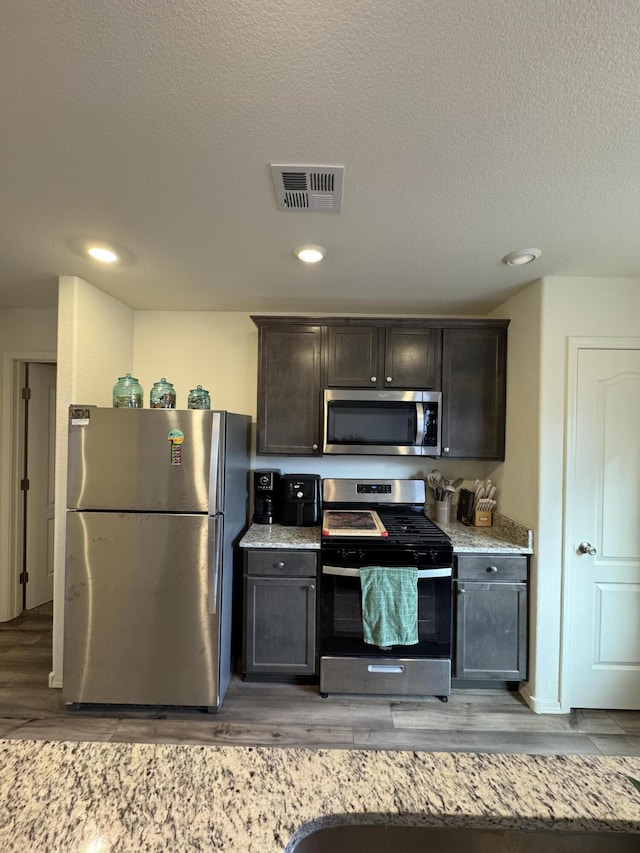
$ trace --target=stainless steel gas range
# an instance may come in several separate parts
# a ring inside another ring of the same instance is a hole
[[[434,695],[447,702],[451,684],[452,586],[452,546],[449,537],[424,515],[425,483],[421,480],[381,479],[324,479],[323,484],[323,532],[321,546],[320,617],[320,692],[323,697],[333,693],[393,695]],[[394,567],[416,568],[417,576],[417,644],[377,646],[365,641],[360,570],[375,566],[379,572]]]

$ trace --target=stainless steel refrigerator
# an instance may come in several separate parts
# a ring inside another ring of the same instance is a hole
[[[68,477],[63,678],[63,700],[71,707],[84,703],[138,704],[200,706],[216,712],[222,703],[232,672],[231,626],[233,578],[238,541],[247,524],[250,417],[222,411],[105,408],[72,405],[69,412]]]

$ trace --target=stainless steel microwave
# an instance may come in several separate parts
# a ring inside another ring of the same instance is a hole
[[[441,434],[442,392],[420,391],[327,389],[324,393],[324,420],[323,453],[329,454],[380,455],[412,455],[441,456]]]

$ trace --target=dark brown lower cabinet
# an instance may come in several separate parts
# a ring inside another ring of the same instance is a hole
[[[527,642],[528,632],[527,601],[527,569],[528,561],[526,556],[510,556],[474,555],[457,558],[457,577],[454,583],[456,635],[455,650],[455,675],[457,679],[500,681],[519,681],[527,678]]]
[[[317,618],[317,556],[315,552],[257,549],[245,551],[243,672],[246,677],[257,676],[271,677],[275,680],[289,676],[313,676],[317,674],[316,634]]]

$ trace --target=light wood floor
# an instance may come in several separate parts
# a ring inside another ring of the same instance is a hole
[[[51,607],[46,605],[0,625],[0,738],[129,742],[385,749],[522,753],[640,755],[640,712],[576,710],[567,715],[534,715],[516,694],[497,691],[457,691],[445,705],[433,697],[410,701],[352,697],[319,698],[318,687],[265,683],[246,683],[237,677],[233,679],[219,715],[210,715],[195,709],[101,707],[67,712],[59,690],[47,688],[51,664],[52,621]]]

